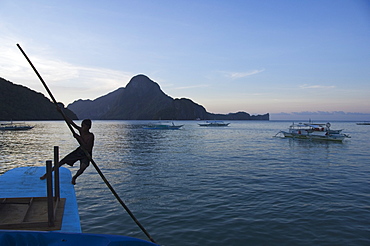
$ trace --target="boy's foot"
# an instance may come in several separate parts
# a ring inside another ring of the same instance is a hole
[[[43,180],[46,179],[47,174],[45,174],[39,178],[41,179],[39,180]]]

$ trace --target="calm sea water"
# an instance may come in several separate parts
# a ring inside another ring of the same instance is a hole
[[[332,129],[342,129],[353,137],[341,143],[273,138],[278,131],[287,129],[291,122],[257,121],[232,121],[229,127],[219,128],[209,128],[199,127],[196,121],[175,122],[185,126],[180,130],[142,130],[143,121],[94,121],[92,130],[96,138],[93,158],[117,192],[140,222],[156,241],[162,245],[357,245],[370,245],[370,142],[369,138],[370,126],[359,126],[352,122],[332,122]],[[46,160],[53,159],[53,146],[59,145],[61,157],[73,150],[77,145],[63,121],[31,122],[36,127],[28,132],[0,132],[0,173],[19,166],[43,166]],[[148,240],[145,235],[119,204],[91,165],[77,181],[76,190],[83,232],[127,235]],[[79,169],[77,165],[69,169],[74,173]]]

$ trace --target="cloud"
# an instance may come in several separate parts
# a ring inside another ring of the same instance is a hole
[[[265,71],[265,69],[262,69],[258,70],[254,70],[246,72],[223,72],[226,77],[233,79],[238,79],[243,78],[260,73],[264,71]]]
[[[294,112],[288,113],[284,112],[278,113],[271,113],[270,115],[272,120],[308,120],[310,119],[315,121],[319,120],[320,121],[337,121],[335,120],[342,121],[366,121],[369,119],[370,115],[369,113],[350,112],[338,111],[304,111],[300,112]]]
[[[341,115],[345,114],[344,112],[340,111],[329,112],[325,111],[304,111],[300,112],[292,112],[292,114],[297,115],[328,115],[341,114]]]
[[[40,71],[43,71],[44,80],[54,88],[61,90],[60,100],[67,102],[80,97],[89,98],[96,98],[126,85],[133,76],[132,73],[103,68],[99,68],[79,66],[67,63],[55,61],[50,61],[47,65],[43,63],[40,64]],[[71,97],[71,93],[76,95]]]
[[[175,88],[176,90],[189,89],[198,88],[207,87],[210,85],[203,84],[199,84],[201,85],[197,85],[189,86],[179,87]]]
[[[355,115],[370,115],[367,113],[353,112],[335,111],[302,111],[298,112],[294,112],[286,113],[288,112],[273,113],[276,115],[301,115],[303,116],[308,115],[327,116],[331,116],[335,115],[336,116]]]
[[[331,89],[335,88],[335,86],[331,86],[317,85],[313,85],[303,84],[305,85],[301,85],[300,88],[303,89]]]
[[[57,88],[59,92],[59,96],[58,100],[67,102],[73,100],[72,95],[72,91],[88,97],[95,97],[114,90],[118,88],[126,85],[129,80],[133,77],[134,73],[104,68],[90,67],[78,65],[48,57],[50,53],[41,48],[34,47],[30,54],[26,53],[46,83],[53,88]],[[16,46],[13,38],[0,38],[4,43],[0,43],[0,63],[1,77],[17,84],[21,84],[37,91],[44,92],[42,85],[26,59],[21,53]]]

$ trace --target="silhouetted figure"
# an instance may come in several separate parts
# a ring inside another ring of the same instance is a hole
[[[59,167],[65,164],[69,164],[67,165],[73,166],[76,161],[80,160],[80,167],[76,174],[72,178],[71,184],[75,185],[77,177],[81,175],[89,165],[90,161],[89,157],[85,153],[85,151],[81,148],[83,148],[89,153],[91,159],[94,142],[94,134],[89,131],[91,127],[92,123],[90,119],[86,119],[81,122],[81,127],[75,124],[71,119],[66,116],[66,121],[70,124],[76,129],[77,129],[80,135],[74,133],[74,137],[77,139],[80,144],[78,148],[63,158],[59,163]],[[43,180],[46,178],[47,174],[45,174],[39,179]],[[61,111],[61,107],[57,107],[57,111]],[[51,170],[53,171],[55,167]]]

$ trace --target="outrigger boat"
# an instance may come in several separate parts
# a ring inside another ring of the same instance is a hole
[[[13,123],[13,121],[9,122],[11,123],[1,123],[0,128],[1,131],[12,131],[25,130],[29,130],[33,128],[34,126],[27,125],[24,123]]]
[[[310,139],[315,140],[338,141],[342,141],[346,138],[350,138],[350,136],[342,133],[343,129],[339,130],[334,130],[330,129],[331,125],[330,123],[325,123],[315,124],[311,122],[307,123],[302,123],[296,124],[294,123],[290,126],[288,131],[282,131],[278,132],[275,136],[279,136],[281,134],[286,138]]]
[[[214,127],[227,126],[231,123],[225,123],[222,121],[206,121],[206,123],[198,124],[199,126]]]
[[[179,129],[184,125],[175,125],[172,121],[172,124],[161,123],[153,124],[153,123],[148,125],[142,128],[146,129],[163,130],[175,130]]]
[[[358,122],[355,124],[360,125],[370,125],[370,122],[368,121],[364,121],[366,122]]]

